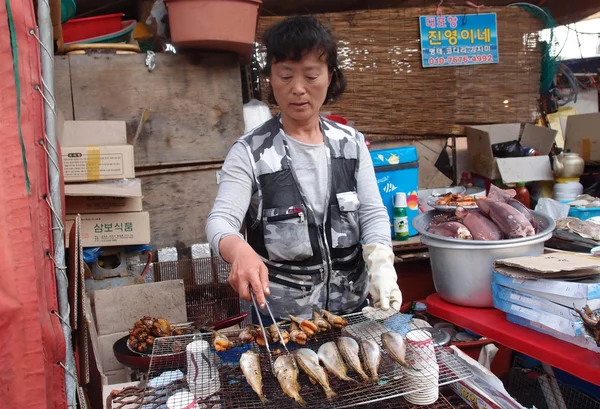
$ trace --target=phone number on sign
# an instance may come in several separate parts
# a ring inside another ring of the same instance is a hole
[[[453,64],[476,63],[493,62],[493,55],[487,54],[488,55],[465,56],[438,57],[432,57],[427,60],[430,65],[449,65]]]

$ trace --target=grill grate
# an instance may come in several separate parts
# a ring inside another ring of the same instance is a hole
[[[206,257],[208,258],[190,259],[151,263],[155,281],[162,281],[182,279],[184,281],[187,315],[189,321],[197,322],[205,326],[210,326],[214,323],[241,313],[239,296],[227,282],[231,266],[217,257]],[[137,274],[141,273],[144,266],[136,266]]]
[[[201,340],[207,341],[211,347],[200,360],[206,370],[200,371],[196,384],[208,384],[211,371],[208,365],[215,365],[221,387],[216,393],[198,401],[200,407],[213,408],[278,408],[296,404],[283,392],[271,370],[266,350],[254,344],[241,345],[237,343],[233,349],[224,353],[216,352],[212,347],[212,334],[197,334],[175,337],[159,338],[155,341],[148,379],[166,375],[165,371],[179,370],[185,385],[186,361],[186,348],[191,342]],[[380,380],[379,384],[364,384],[355,372],[349,370],[349,375],[357,382],[341,381],[329,374],[329,379],[332,389],[339,395],[329,403],[320,386],[311,384],[307,376],[301,372],[297,380],[301,386],[300,394],[310,408],[344,408],[386,401],[422,389],[431,388],[431,381],[425,380],[418,386],[411,386],[403,369],[393,362],[382,349],[382,361],[379,370]],[[373,339],[381,346],[380,335],[391,329],[403,334],[414,328],[406,315],[398,314],[386,319],[370,320],[359,313],[345,316],[350,324],[342,330],[332,330],[307,343],[306,347],[316,351],[323,343],[334,340],[341,336],[348,336],[356,338]],[[239,358],[242,353],[251,349],[260,354],[263,385],[263,392],[269,402],[263,405],[247,383],[239,367]],[[436,349],[436,355],[439,366],[439,387],[471,376],[470,371],[455,357],[444,349]],[[287,346],[291,351],[300,347],[290,342]],[[234,333],[230,332],[230,341],[237,341]],[[402,400],[394,399],[395,407]],[[432,368],[424,368],[423,372],[432,371]],[[173,355],[174,351],[184,351]]]

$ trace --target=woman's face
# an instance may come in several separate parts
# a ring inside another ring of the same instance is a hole
[[[324,57],[320,58],[320,53],[314,52],[309,52],[299,61],[288,60],[272,64],[270,81],[274,96],[284,115],[295,121],[302,122],[319,115],[319,111],[325,100],[331,79]]]

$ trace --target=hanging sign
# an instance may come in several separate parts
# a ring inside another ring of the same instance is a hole
[[[420,34],[421,40],[422,62],[424,68],[431,67],[467,65],[498,63],[497,21],[495,12],[484,14],[448,15],[420,16]]]

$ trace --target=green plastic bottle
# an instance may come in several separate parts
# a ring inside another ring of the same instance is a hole
[[[406,195],[403,191],[398,193],[396,193],[394,203],[394,226],[395,240],[400,241],[404,241],[408,240],[409,236],[409,230],[407,208],[407,204]]]

